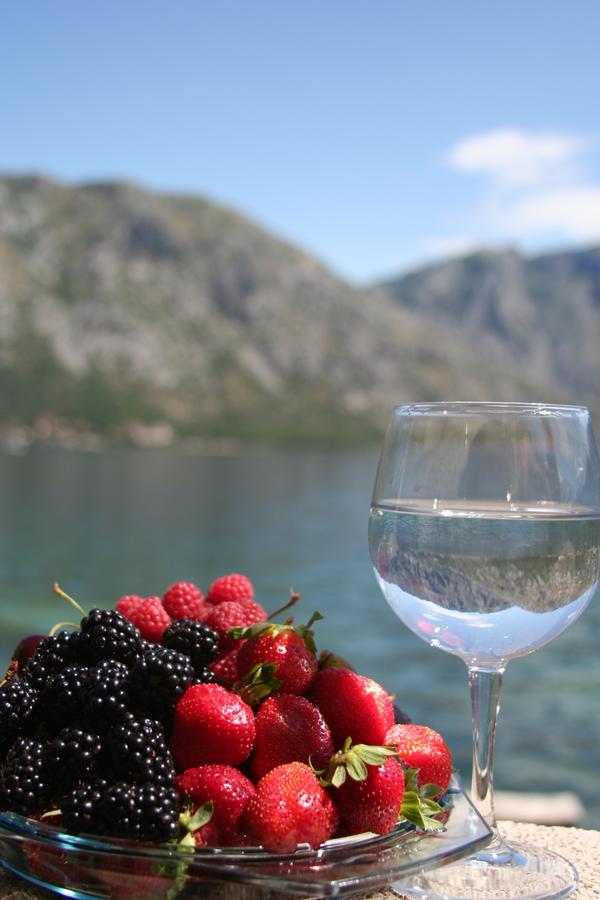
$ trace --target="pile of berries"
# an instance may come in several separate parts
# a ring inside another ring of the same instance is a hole
[[[82,619],[80,630],[22,642],[0,692],[0,808],[35,817],[51,811],[63,830],[75,834],[94,834],[154,841],[182,841],[200,846],[261,845],[271,852],[292,853],[299,843],[316,848],[336,834],[388,833],[402,817],[425,829],[439,827],[437,798],[447,789],[452,771],[450,753],[442,737],[428,727],[411,724],[383,688],[328,651],[317,656],[312,625],[321,617],[315,612],[307,625],[295,625],[292,618],[274,624],[254,597],[254,588],[247,577],[233,573],[216,580],[205,595],[191,582],[176,582],[161,598],[126,595],[118,601],[114,610],[94,609]]]

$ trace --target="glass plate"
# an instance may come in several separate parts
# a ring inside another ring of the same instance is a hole
[[[317,851],[301,846],[291,855],[275,855],[258,848],[199,848],[192,852],[176,851],[173,846],[71,836],[50,825],[7,812],[0,812],[0,861],[4,867],[37,885],[74,898],[173,898],[177,895],[183,899],[235,896],[236,900],[259,900],[274,891],[298,894],[304,897],[326,897],[371,890],[392,882],[400,891],[403,878],[452,862],[476,851],[489,841],[491,832],[457,784],[450,788],[445,797],[440,831],[424,834],[403,822],[390,834],[382,836],[367,834],[329,840]]]

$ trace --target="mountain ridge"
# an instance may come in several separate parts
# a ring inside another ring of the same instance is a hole
[[[61,427],[106,435],[110,440],[130,439],[133,426],[165,425],[177,440],[195,436],[303,442],[365,442],[377,439],[394,404],[409,400],[475,396],[481,399],[569,399],[559,383],[549,384],[528,368],[506,363],[510,356],[483,352],[449,319],[412,309],[386,286],[360,288],[346,283],[306,252],[272,234],[234,210],[193,195],[151,192],[128,182],[95,182],[73,187],[42,176],[0,177],[0,427],[33,427],[42,419],[53,434]]]
[[[434,318],[475,343],[494,359],[502,359],[519,366],[524,376],[536,382],[561,387],[571,401],[588,405],[598,413],[600,405],[599,383],[600,365],[597,349],[600,338],[600,245],[572,251],[560,251],[528,257],[513,249],[480,251],[391,279],[380,286],[402,307],[406,307],[428,318]]]

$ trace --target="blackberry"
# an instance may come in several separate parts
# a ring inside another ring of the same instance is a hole
[[[90,670],[82,690],[83,707],[84,715],[93,725],[101,730],[113,723],[122,721],[126,718],[128,703],[129,681],[129,670],[124,663],[109,658],[97,664],[94,668]]]
[[[161,723],[151,719],[137,719],[129,713],[125,722],[112,727],[105,736],[103,756],[106,774],[118,774],[119,778],[133,784],[149,783],[165,786],[173,786],[175,778],[175,770],[173,760],[165,739]]]
[[[88,663],[93,664],[106,659],[113,659],[130,665],[141,654],[141,638],[138,629],[116,610],[109,610],[93,609],[81,622],[81,632],[80,643],[82,660]]]
[[[162,722],[168,727],[171,723],[174,706],[179,698],[191,684],[195,683],[197,679],[190,659],[184,655],[160,645],[155,645],[140,658],[131,669],[130,677],[131,687],[131,699],[134,708]]]
[[[150,841],[168,841],[178,834],[179,796],[175,789],[151,784],[131,785],[122,781],[108,787],[98,802],[96,824],[100,833],[116,837]]]
[[[394,703],[393,705],[394,713],[394,724],[411,724],[412,720],[404,710],[398,705]]]
[[[83,782],[90,784],[96,775],[99,756],[102,748],[100,736],[88,727],[77,724],[63,728],[55,739],[50,742],[46,752],[46,768],[51,788],[52,799],[56,800],[70,790],[77,788]]]
[[[57,729],[72,723],[81,716],[83,693],[89,673],[89,668],[82,666],[68,666],[49,678],[41,694],[39,708],[39,713],[46,723],[53,729]]]
[[[219,680],[213,671],[208,667],[196,671],[196,683],[219,683]]]
[[[38,691],[42,690],[51,676],[60,671],[65,667],[79,663],[80,643],[80,632],[74,632],[60,631],[55,635],[47,638],[39,644],[24,670],[24,676]]]
[[[164,631],[162,641],[163,645],[184,654],[189,657],[197,673],[202,672],[217,654],[219,646],[219,635],[215,630],[206,625],[194,620],[183,618],[172,622]]]
[[[47,805],[49,794],[46,775],[46,766],[45,747],[43,743],[28,738],[18,738],[8,753],[0,778],[0,807],[27,815],[39,811]]]
[[[17,735],[23,731],[32,720],[38,699],[38,694],[31,684],[27,681],[15,677],[0,686],[0,765],[4,760]]]
[[[97,819],[97,810],[99,802],[108,787],[108,783],[103,780],[99,780],[73,790],[64,797],[61,803],[62,825],[65,831],[72,834],[93,834],[98,832]]]

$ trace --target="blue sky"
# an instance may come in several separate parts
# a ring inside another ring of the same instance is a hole
[[[85,3],[78,0],[0,2],[0,172],[40,171],[70,182],[123,177],[157,189],[195,192],[233,206],[315,254],[342,275],[360,281],[374,279],[471,246],[513,243],[531,252],[600,241],[600,3],[584,0],[505,0],[501,3],[385,0],[188,0]]]

